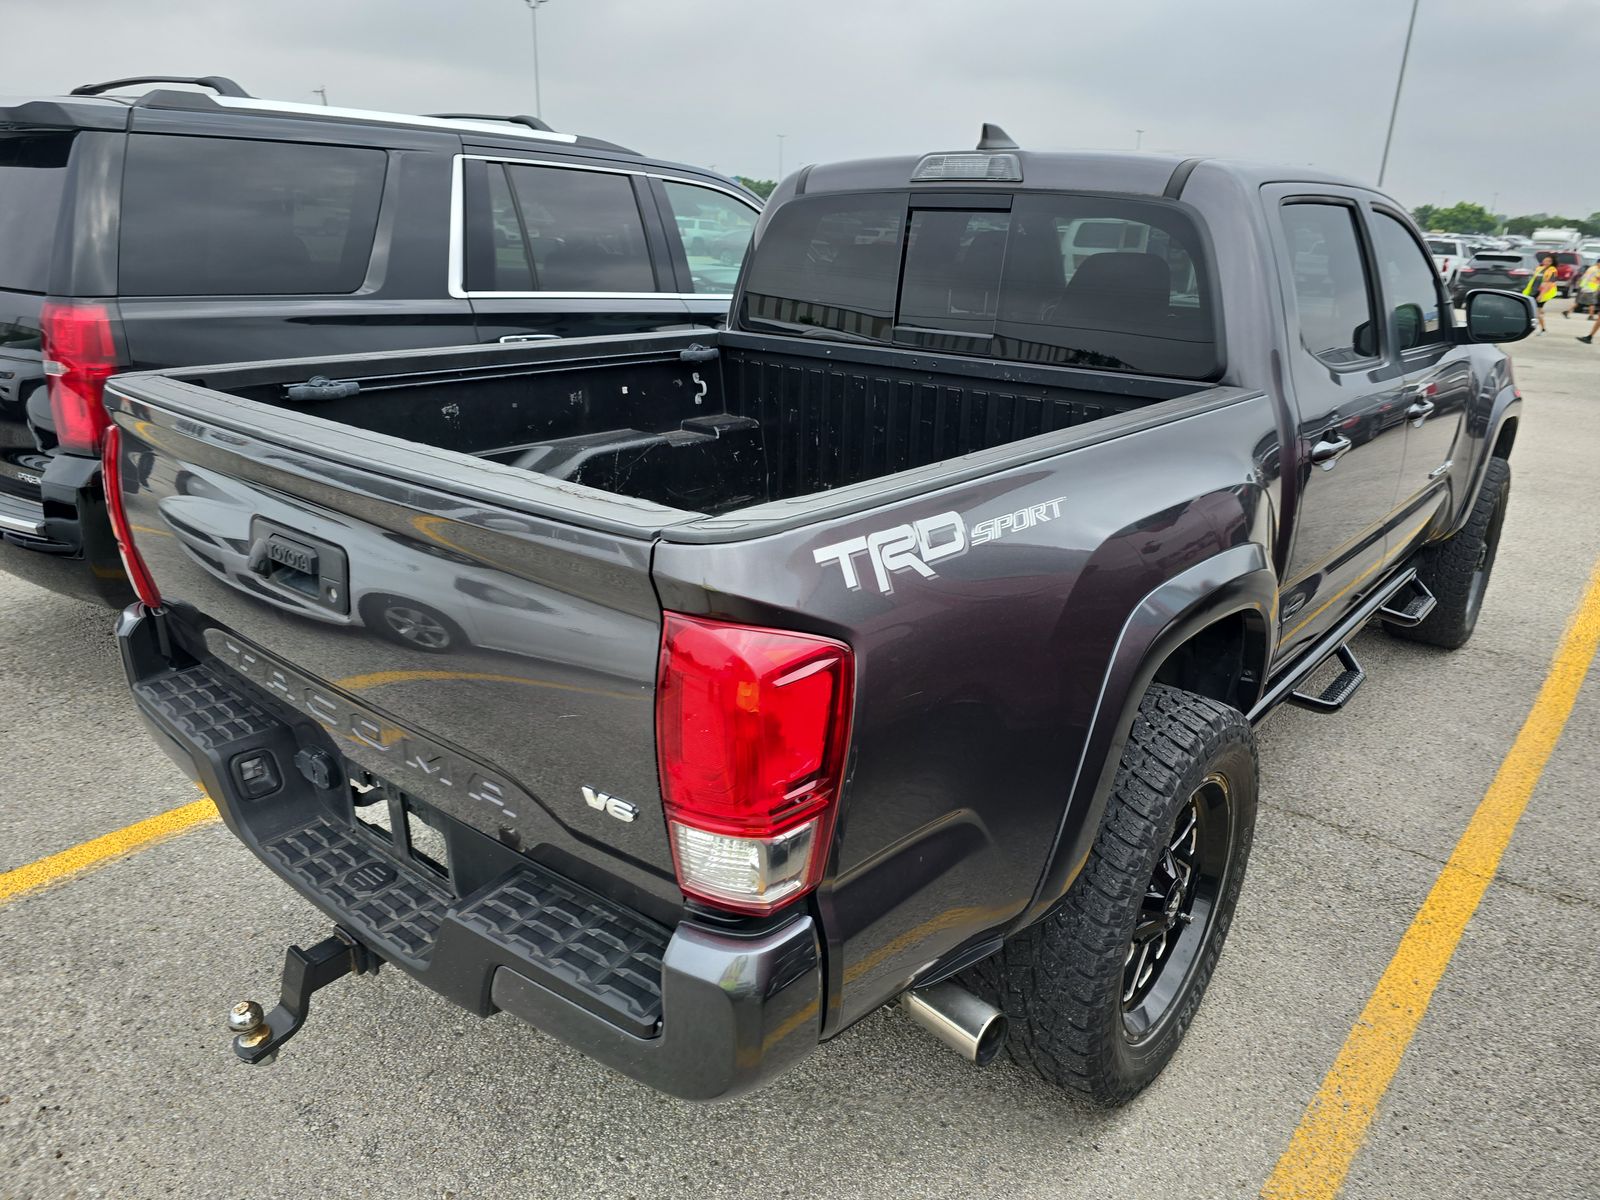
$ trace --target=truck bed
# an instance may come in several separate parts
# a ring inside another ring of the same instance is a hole
[[[1206,385],[1073,369],[1006,366],[954,356],[820,342],[813,349],[790,337],[698,332],[505,348],[282,363],[190,373],[193,383],[256,403],[296,409],[322,420],[459,453],[691,513],[718,514],[837,489],[1123,414],[1206,390]],[[304,387],[317,376],[332,386]]]

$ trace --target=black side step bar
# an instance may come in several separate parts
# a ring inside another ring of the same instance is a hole
[[[1397,597],[1411,588],[1421,588],[1414,568],[1406,567],[1375,588],[1357,607],[1271,682],[1267,690],[1248,714],[1251,724],[1258,723],[1277,705],[1286,701],[1301,703],[1298,686],[1332,656],[1338,655],[1345,670],[1341,673],[1340,681],[1350,674],[1353,666],[1360,678],[1351,684],[1341,703],[1332,709],[1316,704],[1317,700],[1326,699],[1338,684],[1338,680],[1320,695],[1310,697],[1312,703],[1303,706],[1320,712],[1335,711],[1346,703],[1365,676],[1346,645],[1368,621],[1377,616]],[[1395,609],[1403,616],[1415,601],[1414,596]],[[1415,619],[1421,620],[1428,614],[1424,610]]]
[[[1291,692],[1287,701],[1315,712],[1336,712],[1344,707],[1366,679],[1366,674],[1347,643],[1339,646],[1334,653],[1343,668],[1339,675],[1319,694],[1315,695],[1298,690]]]
[[[1420,579],[1413,577],[1410,582],[1409,595],[1403,590],[1396,593],[1378,609],[1377,616],[1386,623],[1402,627],[1415,627],[1429,616],[1437,604],[1436,598]]]

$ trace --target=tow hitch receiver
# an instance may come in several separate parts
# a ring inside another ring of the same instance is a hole
[[[308,950],[295,945],[287,948],[279,1004],[265,1016],[259,1003],[252,1000],[241,1001],[230,1010],[227,1029],[235,1035],[232,1043],[235,1054],[247,1064],[275,1062],[279,1049],[302,1027],[308,1015],[311,993],[349,974],[376,974],[382,960],[342,928],[336,927],[334,933]]]

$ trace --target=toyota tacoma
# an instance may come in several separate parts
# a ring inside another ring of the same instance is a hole
[[[1029,153],[989,126],[976,150],[812,166],[784,180],[760,220],[724,329],[278,361],[121,375],[108,385],[107,502],[138,599],[118,629],[133,696],[159,743],[213,796],[230,830],[335,927],[317,946],[289,948],[277,1007],[242,1002],[228,1018],[241,1059],[269,1060],[300,1027],[315,989],[387,962],[482,1016],[505,1011],[632,1077],[684,1098],[721,1099],[760,1085],[880,1007],[894,1003],[974,1062],[1007,1050],[1051,1082],[1115,1104],[1151,1082],[1173,1053],[1211,978],[1241,891],[1259,798],[1255,724],[1284,701],[1331,715],[1365,679],[1350,642],[1369,621],[1439,648],[1463,645],[1478,619],[1506,508],[1521,399],[1500,343],[1527,336],[1533,312],[1525,296],[1477,290],[1457,316],[1403,207],[1362,184],[1308,171],[1147,154]]]

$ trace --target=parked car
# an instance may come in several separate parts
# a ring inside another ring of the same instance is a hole
[[[1539,266],[1541,254],[1528,250],[1479,252],[1464,266],[1458,269],[1456,282],[1451,289],[1453,303],[1460,307],[1471,290],[1486,288],[1520,292],[1526,287],[1533,272]]]
[[[686,1098],[725,1098],[770,1080],[824,1041],[894,1000],[969,1059],[986,1062],[1004,1043],[1048,1081],[1115,1103],[1148,1085],[1175,1051],[1212,974],[1242,886],[1260,788],[1253,726],[1283,701],[1331,714],[1364,682],[1350,640],[1370,621],[1444,648],[1469,640],[1496,557],[1521,402],[1500,343],[1533,328],[1528,298],[1475,289],[1459,320],[1404,209],[1363,184],[1307,171],[1166,156],[1027,153],[989,127],[979,150],[815,166],[781,183],[759,224],[726,330],[333,357],[122,375],[110,381],[106,465],[112,512],[141,598],[118,623],[130,688],[157,741],[208,791],[245,845],[338,925],[322,944],[290,950],[278,1008],[242,1001],[229,1017],[241,1059],[269,1059],[301,1025],[311,990],[385,960],[476,1013],[510,1012],[626,1074]],[[460,643],[446,659],[349,619],[370,580],[466,627],[466,585],[490,585],[522,606],[493,651]],[[1122,248],[1077,258],[1061,235],[1085,221],[1120,224]],[[247,564],[220,570],[182,528],[199,496],[207,531]]]
[[[725,315],[731,281],[691,270],[671,212],[680,205],[752,224],[762,202],[738,184],[697,168],[656,161],[598,139],[551,131],[533,118],[425,117],[258,100],[227,79],[129,79],[77,88],[70,96],[8,102],[0,107],[0,567],[62,592],[122,606],[131,594],[105,517],[97,455],[106,419],[99,400],[105,378],[117,370],[308,353],[351,353],[717,324]],[[216,95],[157,86],[196,83]]]
[[[1428,247],[1436,268],[1447,288],[1454,289],[1457,271],[1472,257],[1471,245],[1464,239],[1438,236],[1428,238]]]

